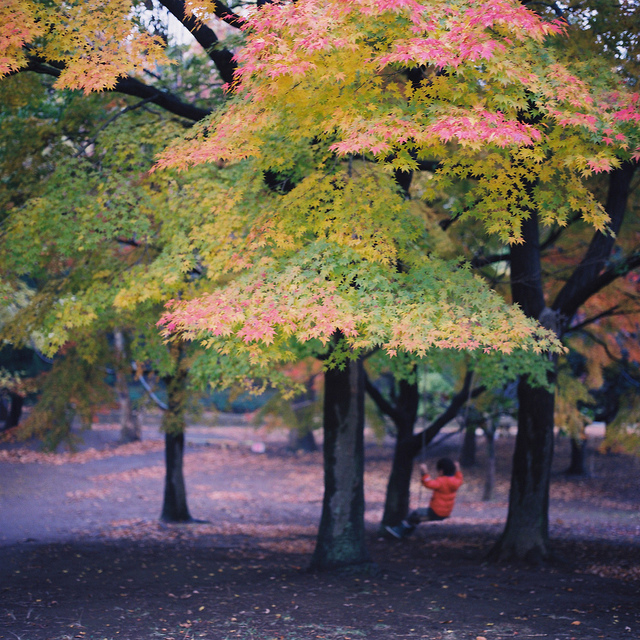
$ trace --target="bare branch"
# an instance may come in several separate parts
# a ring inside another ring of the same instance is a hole
[[[237,66],[232,53],[228,49],[217,48],[219,40],[214,31],[193,14],[186,11],[184,0],[161,0],[163,6],[174,15],[193,36],[216,66],[224,82],[232,84]],[[244,19],[234,13],[221,2],[215,2],[216,15],[232,26],[239,27],[244,23]]]
[[[138,80],[127,76],[119,79],[111,91],[143,99],[145,103],[151,102],[173,114],[195,122],[201,120],[211,113],[211,110],[200,108],[192,104],[184,102],[175,95],[166,91],[157,89]],[[30,71],[59,78],[62,66],[36,58],[32,58],[22,71]]]

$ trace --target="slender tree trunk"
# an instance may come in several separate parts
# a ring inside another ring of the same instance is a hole
[[[362,359],[348,362],[344,370],[330,369],[325,374],[324,421],[324,499],[316,546],[310,567],[315,570],[327,570],[369,564],[370,558],[365,542],[364,510],[364,372]]]
[[[117,357],[116,376],[116,390],[120,411],[120,443],[127,443],[140,441],[142,436],[141,427],[138,415],[131,401],[127,377],[124,371],[127,361],[126,356],[124,338],[123,332],[118,329],[114,331],[114,340]]]
[[[9,393],[11,401],[5,424],[5,429],[13,428],[19,424],[24,403],[24,398],[22,395],[12,392]]]
[[[288,448],[292,451],[316,452],[319,449],[312,430],[306,430],[302,432],[297,428],[293,428],[289,430],[288,441]]]
[[[410,506],[410,491],[415,453],[406,439],[397,438],[395,445],[391,471],[388,481],[383,516],[380,527],[383,531],[385,526],[396,526],[407,516]]]
[[[186,491],[183,472],[184,436],[186,425],[184,417],[186,394],[187,371],[185,367],[180,347],[172,346],[176,351],[177,366],[174,374],[165,378],[168,399],[167,408],[163,415],[161,428],[165,433],[165,455],[166,469],[164,495],[161,519],[167,522],[188,522],[192,520],[187,504]]]
[[[476,461],[476,421],[472,418],[471,424],[466,426],[460,455],[460,466],[463,468],[469,468],[475,465]]]
[[[414,460],[416,451],[411,439],[417,417],[419,398],[418,384],[417,380],[412,381],[402,380],[398,384],[398,392],[394,404],[392,417],[397,431],[391,472],[388,480],[385,503],[381,527],[398,525],[406,516],[410,507],[410,491]]]
[[[490,501],[493,497],[495,487],[496,467],[495,444],[495,429],[486,429],[484,433],[486,442],[487,454],[487,466],[482,501]]]
[[[391,472],[388,483],[383,518],[380,527],[383,532],[386,525],[395,526],[405,518],[409,510],[410,500],[410,489],[414,460],[449,422],[454,419],[467,401],[483,393],[485,387],[479,387],[471,391],[473,374],[470,370],[465,376],[462,388],[452,399],[450,405],[436,420],[420,433],[413,433],[418,411],[419,397],[417,382],[400,381],[398,394],[393,396],[391,401],[386,400],[377,388],[365,377],[365,383],[367,392],[382,412],[393,420],[397,433]]]
[[[587,442],[585,438],[575,437],[571,437],[571,458],[570,465],[565,473],[569,475],[582,476],[588,475],[585,462],[586,462],[586,448]]]

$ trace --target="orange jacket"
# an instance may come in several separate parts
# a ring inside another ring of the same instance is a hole
[[[433,494],[431,498],[429,506],[439,517],[448,517],[452,512],[455,500],[456,492],[463,482],[463,475],[459,469],[454,476],[447,476],[443,475],[433,479],[427,474],[422,476],[422,482],[425,487],[433,490]]]

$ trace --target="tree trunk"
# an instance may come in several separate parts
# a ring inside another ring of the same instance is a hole
[[[462,388],[452,399],[448,408],[430,425],[419,434],[413,433],[418,411],[419,395],[417,382],[400,381],[397,395],[393,395],[391,402],[387,401],[376,387],[365,377],[365,383],[367,392],[382,412],[393,420],[397,433],[391,472],[388,483],[383,518],[380,527],[383,533],[385,526],[395,526],[405,518],[409,510],[410,500],[410,489],[414,459],[433,440],[443,427],[456,417],[463,406],[471,398],[475,398],[484,391],[483,386],[471,391],[473,374],[470,370],[465,376]]]
[[[535,561],[548,557],[548,494],[551,462],[553,454],[554,392],[547,389],[532,387],[524,376],[518,384],[518,428],[513,459],[508,515],[505,530],[490,553],[492,559],[523,559]],[[532,211],[530,217],[523,222],[522,230],[524,243],[511,247],[511,286],[513,301],[519,305],[527,316],[540,320],[551,326],[553,315],[545,306],[542,286],[538,224],[538,215]]]
[[[466,425],[460,456],[460,466],[463,468],[469,468],[475,465],[476,461],[476,420],[470,420],[471,424]]]
[[[410,489],[413,470],[414,454],[413,448],[404,438],[397,438],[395,445],[391,471],[387,486],[383,516],[381,524],[381,530],[386,526],[396,526],[408,515],[410,504]]]
[[[554,395],[546,389],[531,387],[524,378],[518,385],[518,431],[513,459],[508,518],[504,532],[490,554],[493,559],[520,559],[536,562],[549,557],[548,516],[550,471],[553,452],[553,431]]]
[[[490,501],[493,497],[495,487],[496,467],[495,444],[495,429],[486,429],[484,433],[486,441],[487,453],[487,466],[485,478],[485,482],[482,499],[484,501]]]
[[[22,395],[12,392],[9,393],[11,401],[5,424],[5,429],[13,428],[19,424],[22,414],[22,410],[24,403],[24,398]]]
[[[301,451],[309,453],[317,451],[318,447],[312,430],[307,430],[302,432],[297,428],[293,428],[289,430],[288,441],[288,448],[293,452]]]
[[[166,469],[164,495],[161,520],[167,522],[190,522],[192,519],[188,509],[183,471],[184,437],[184,433],[165,433],[165,457]]]
[[[187,504],[186,491],[183,472],[184,434],[186,426],[184,417],[186,394],[187,373],[179,347],[171,347],[177,350],[177,361],[176,372],[172,375],[164,378],[168,397],[166,410],[163,415],[161,428],[165,433],[165,455],[166,469],[164,495],[161,520],[168,522],[187,522],[192,521]]]
[[[511,247],[511,286],[513,301],[519,305],[527,316],[537,319],[561,337],[582,304],[623,272],[622,265],[605,274],[601,273],[612,250],[626,210],[631,181],[638,163],[625,163],[609,175],[609,190],[605,208],[610,217],[610,233],[596,232],[581,262],[557,295],[551,309],[545,307],[541,274],[539,234],[537,213],[533,211],[522,227],[524,243]],[[553,450],[554,391],[533,388],[522,379],[518,387],[519,410],[508,517],[505,530],[490,554],[493,558],[545,558],[548,554],[548,489]],[[549,381],[554,384],[555,362]]]
[[[385,503],[381,527],[397,525],[405,518],[409,511],[410,505],[410,492],[415,449],[412,445],[411,440],[417,416],[419,400],[418,384],[417,379],[413,381],[401,380],[398,384],[398,393],[394,405],[394,411],[392,417],[397,431],[391,472],[388,480]]]
[[[585,462],[586,462],[586,448],[587,442],[585,438],[575,437],[571,437],[571,458],[570,465],[565,472],[567,475],[584,476],[588,475]]]
[[[141,441],[142,437],[142,430],[137,410],[134,408],[130,398],[127,379],[125,375],[122,371],[116,371],[116,388],[120,412],[120,436],[119,441],[124,444],[134,442]]]
[[[117,357],[116,374],[116,390],[120,411],[120,443],[127,443],[140,441],[142,436],[141,427],[138,415],[131,401],[129,390],[127,377],[124,371],[126,364],[126,356],[123,332],[119,330],[114,330],[114,340]]]
[[[331,369],[325,373],[324,418],[324,495],[322,511],[316,545],[311,564],[313,570],[327,570],[367,564],[371,560],[365,543],[364,512],[364,372],[362,359],[347,362],[345,370]]]

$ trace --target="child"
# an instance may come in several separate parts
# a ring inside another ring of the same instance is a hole
[[[431,480],[426,463],[420,466],[422,484],[433,491],[428,509],[417,509],[398,525],[385,527],[388,532],[396,538],[401,539],[410,535],[421,521],[437,521],[446,519],[451,514],[455,500],[456,492],[463,482],[463,477],[458,464],[447,458],[441,458],[436,465],[438,477]]]

